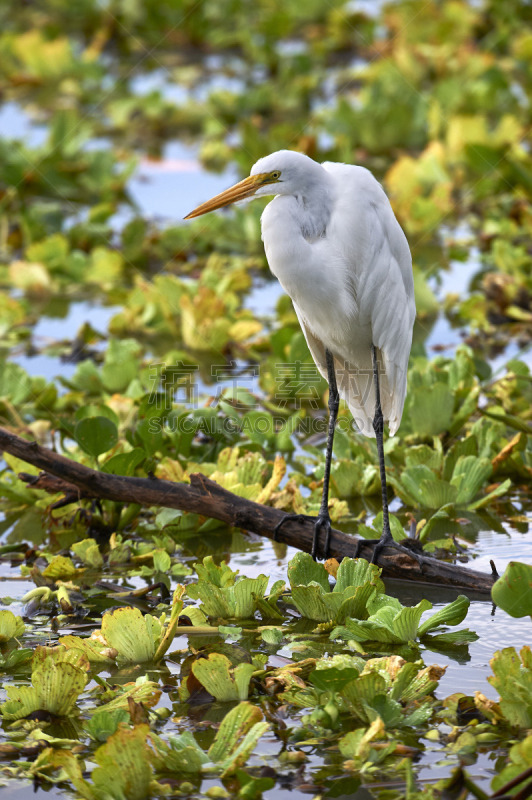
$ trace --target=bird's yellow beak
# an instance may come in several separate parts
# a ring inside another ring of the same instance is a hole
[[[258,188],[265,183],[269,182],[270,177],[270,173],[263,173],[250,176],[204,203],[200,205],[194,210],[184,217],[185,220],[191,219],[250,197],[254,195]]]

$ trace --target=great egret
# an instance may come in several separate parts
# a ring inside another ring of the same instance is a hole
[[[420,561],[412,551],[395,543],[390,531],[383,440],[384,421],[388,419],[391,436],[400,425],[406,392],[406,379],[415,313],[413,274],[409,246],[382,187],[368,170],[362,167],[330,162],[320,164],[300,153],[282,150],[260,159],[252,168],[250,176],[196,208],[184,219],[190,219],[242,200],[276,194],[261,216],[262,236],[270,269],[290,296],[315,363],[329,384],[329,421],[321,508],[315,521],[312,555],[316,558],[321,529],[325,529],[324,558],[328,555],[331,527],[328,500],[333,441],[340,396],[346,401],[361,433],[376,438],[382,491],[383,532],[375,547],[373,562],[385,546],[397,547]],[[288,515],[282,521],[297,518],[302,515]]]

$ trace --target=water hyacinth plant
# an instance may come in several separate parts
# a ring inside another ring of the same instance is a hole
[[[82,654],[68,651],[62,647],[52,648],[39,646],[34,652],[32,663],[31,686],[24,687],[8,686],[7,690],[8,700],[0,707],[4,720],[15,720],[24,718],[35,712],[43,711],[55,716],[63,717],[78,713],[76,702],[87,683],[88,661]]]
[[[362,642],[370,641],[388,644],[406,644],[423,638],[432,633],[437,633],[431,640],[432,646],[436,643],[444,644],[463,643],[474,641],[479,637],[468,629],[447,633],[442,632],[442,627],[460,624],[466,616],[470,603],[467,597],[461,595],[452,603],[444,607],[420,624],[420,619],[424,612],[432,608],[432,604],[425,599],[413,607],[405,607],[395,598],[382,594],[370,600],[367,605],[367,619],[347,619],[344,627],[336,627],[331,634],[331,639],[340,638]]]
[[[168,623],[164,614],[158,618],[148,614],[143,615],[138,609],[123,607],[103,616],[101,630],[93,633],[90,638],[85,640],[72,636],[63,637],[59,642],[68,649],[82,653],[91,661],[98,663],[109,663],[116,659],[120,663],[159,662],[171,645],[180,619],[178,618],[183,607],[182,597],[186,587],[178,585],[174,593]]]
[[[343,559],[337,570],[336,581],[332,590],[329,584],[329,574],[323,565],[316,563],[307,553],[299,553],[291,561],[288,570],[288,577],[291,587],[291,598],[301,615],[320,622],[340,623],[348,617],[364,618],[368,614],[367,610],[368,602],[378,593],[384,591],[384,585],[379,578],[382,570],[362,559]]]
[[[200,608],[207,617],[219,617],[225,619],[248,619],[252,617],[257,606],[257,598],[262,599],[268,583],[268,576],[262,575],[254,579],[241,578],[237,580],[237,573],[233,572],[224,561],[219,567],[214,564],[212,557],[208,556],[204,560],[203,565],[195,565],[199,579],[197,583],[188,587],[187,592],[190,598],[202,600]]]
[[[205,0],[200,4],[43,0],[0,5],[0,429],[23,439],[35,462],[36,443],[71,466],[96,469],[99,480],[138,481],[128,502],[113,492],[98,497],[91,478],[74,485],[5,450],[0,471],[0,646],[3,783],[6,791],[64,793],[92,800],[141,800],[168,796],[188,798],[365,797],[404,800],[530,795],[532,700],[530,653],[530,534],[532,467],[530,343],[532,339],[531,11],[528,2],[404,0],[383,4],[257,0],[255,4]],[[232,526],[202,513],[144,503],[146,486],[203,484],[216,506],[216,485],[258,505],[257,520],[272,512],[317,516],[322,501],[328,384],[316,369],[292,301],[269,275],[261,236],[262,201],[184,222],[190,209],[243,178],[258,158],[281,149],[368,168],[384,187],[411,249],[416,316],[401,427],[384,443],[392,536],[453,568],[495,562],[492,600],[469,589],[445,590],[397,583],[380,567],[355,558],[355,536],[377,539],[384,528],[376,441],[359,435],[343,402],[338,409],[328,509],[334,528],[354,537],[344,559],[315,563],[309,555],[251,533],[237,516]]]

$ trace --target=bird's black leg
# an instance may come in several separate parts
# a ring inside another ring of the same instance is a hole
[[[316,559],[320,531],[323,526],[326,532],[323,553],[323,557],[327,558],[330,544],[331,526],[331,521],[328,509],[329,489],[334,435],[340,401],[337,385],[333,354],[326,349],[326,358],[329,387],[329,420],[322,494],[322,502],[315,525],[312,552],[312,557]]]
[[[373,372],[375,392],[375,414],[373,422],[373,428],[375,433],[377,446],[379,465],[381,483],[383,514],[383,531],[380,539],[375,548],[372,560],[372,563],[376,563],[379,554],[385,547],[394,542],[390,529],[387,490],[386,474],[384,452],[384,420],[381,406],[380,391],[379,367],[375,345],[372,345]]]
[[[406,553],[416,560],[422,568],[423,558],[412,550],[397,543],[393,538],[390,530],[384,450],[384,420],[381,406],[379,378],[379,368],[376,349],[372,344],[373,373],[375,392],[375,414],[373,422],[373,428],[375,433],[377,446],[382,494],[383,518],[383,531],[379,540],[369,540],[359,539],[357,545],[354,556],[358,557],[358,552],[364,541],[375,544],[371,563],[377,563],[380,553],[387,547],[392,547]]]
[[[334,365],[334,358],[331,352],[326,349],[326,359],[329,387],[329,418],[326,450],[325,469],[323,483],[321,507],[315,520],[314,534],[311,554],[315,561],[317,554],[321,529],[325,529],[325,538],[323,552],[323,558],[327,558],[329,549],[331,532],[331,521],[328,509],[329,488],[334,434],[339,406],[339,396]],[[310,519],[305,515],[294,515],[285,515],[275,528],[273,537],[276,541],[279,529],[287,520],[295,520]]]

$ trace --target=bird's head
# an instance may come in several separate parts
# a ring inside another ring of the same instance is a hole
[[[311,186],[318,170],[322,174],[323,167],[305,155],[294,151],[281,150],[262,158],[254,164],[248,177],[199,206],[184,218],[191,219],[228,205],[258,197],[273,195],[281,195],[304,194],[306,188]]]

